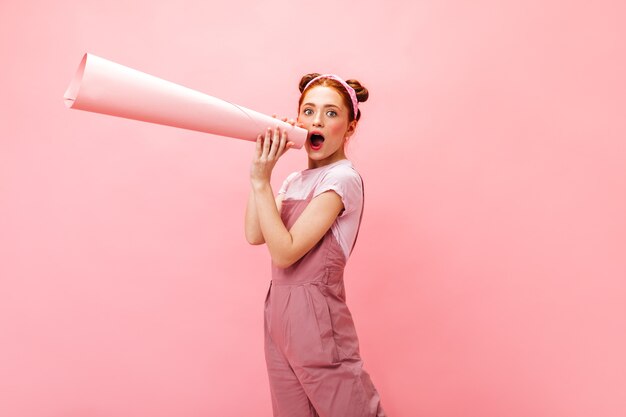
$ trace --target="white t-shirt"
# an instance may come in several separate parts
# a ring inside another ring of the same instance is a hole
[[[289,174],[283,183],[278,193],[285,194],[283,201],[288,199],[305,200],[313,188],[315,190],[312,198],[328,190],[333,190],[341,197],[344,208],[331,226],[331,230],[341,247],[347,260],[351,251],[358,229],[362,209],[363,197],[363,185],[361,179],[352,162],[347,159],[342,159],[328,165],[317,168],[311,168]]]

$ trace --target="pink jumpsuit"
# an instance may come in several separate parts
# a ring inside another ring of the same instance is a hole
[[[272,279],[266,296],[264,311],[265,354],[270,385],[274,417],[385,417],[379,395],[363,365],[360,357],[358,340],[351,314],[346,304],[343,279],[346,257],[330,228],[320,241],[299,260],[288,268],[279,268],[272,264]],[[282,202],[281,217],[286,227],[290,229],[312,198],[314,188],[305,200],[286,199]]]

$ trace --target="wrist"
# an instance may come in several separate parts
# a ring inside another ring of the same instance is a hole
[[[252,190],[256,192],[261,191],[262,191],[267,188],[272,188],[270,187],[270,183],[268,180],[260,179],[252,179],[251,182]]]

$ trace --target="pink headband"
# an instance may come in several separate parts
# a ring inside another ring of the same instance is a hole
[[[319,79],[325,78],[329,78],[337,81],[342,84],[349,94],[353,105],[354,114],[355,120],[358,113],[358,101],[355,90],[342,79],[336,75],[332,74],[323,74],[316,77],[307,83],[303,90],[303,92],[315,81]]]

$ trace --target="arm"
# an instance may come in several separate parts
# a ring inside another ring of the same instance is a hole
[[[273,263],[277,266],[285,268],[297,261],[317,243],[329,229],[344,206],[340,196],[335,192],[324,192],[314,198],[307,206],[291,229],[287,230],[280,216],[273,194],[270,183],[271,173],[277,161],[286,150],[293,146],[293,142],[287,142],[287,132],[276,127],[266,129],[265,140],[261,133],[257,138],[255,154],[251,168],[251,183],[260,229],[269,250]]]
[[[324,192],[312,199],[290,230],[286,228],[280,216],[273,198],[273,194],[269,183],[253,184],[253,190],[260,228],[267,244],[273,262],[277,267],[285,268],[293,264],[311,249],[321,239],[331,226],[340,212],[343,208],[341,197],[335,192],[331,190]]]
[[[270,129],[268,128],[265,137],[266,140],[262,142],[263,135],[261,133],[257,138],[256,154],[251,172],[251,178],[256,177],[259,173],[269,181],[269,175],[276,161],[274,157],[277,159],[287,150],[293,145],[293,142],[287,142],[287,136],[284,132],[281,138],[280,151],[277,155],[275,149],[273,149],[271,161],[264,158],[261,165],[261,170],[255,169],[259,157],[268,157],[268,146],[270,142],[269,135]],[[254,196],[254,190],[252,189],[249,195],[245,217],[245,230],[246,240],[253,245],[265,244],[265,240],[259,224],[258,212]],[[280,212],[284,194],[278,194],[275,198],[275,203],[278,214]],[[292,125],[296,125],[296,121],[292,119],[282,118],[282,120]],[[262,166],[269,161],[268,167]],[[298,123],[299,128],[304,126],[300,123]],[[266,172],[264,168],[270,168]],[[276,117],[275,113],[272,117]],[[260,151],[263,147],[263,152]]]
[[[265,240],[261,231],[254,195],[254,191],[251,189],[248,200],[245,217],[245,230],[246,240],[252,245],[259,245],[265,243]],[[282,205],[282,201],[284,197],[284,194],[278,194],[275,199],[276,208],[279,213]]]

